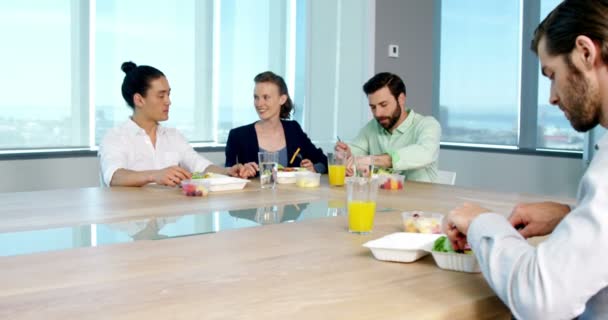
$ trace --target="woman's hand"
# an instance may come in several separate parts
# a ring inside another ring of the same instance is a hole
[[[305,168],[310,171],[316,173],[316,169],[314,168],[314,164],[308,159],[303,159],[300,164],[301,167]]]
[[[258,170],[258,165],[254,162],[250,162],[243,165],[244,164],[236,164],[228,169],[228,175],[235,177],[243,178],[247,178],[255,176]]]

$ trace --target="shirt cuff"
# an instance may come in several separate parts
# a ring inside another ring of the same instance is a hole
[[[327,173],[327,169],[325,165],[322,163],[317,163],[313,165],[317,173],[321,173],[322,174]]]
[[[512,235],[522,239],[523,241],[523,238],[511,225],[505,217],[499,214],[489,212],[480,215],[473,220],[470,225],[468,230],[467,237],[468,242],[474,252],[483,238],[494,238],[501,237],[505,235]]]
[[[393,150],[389,150],[387,153],[391,158],[391,167],[394,168],[395,168],[396,164],[400,161],[400,157],[398,152]]]
[[[119,166],[112,166],[103,171],[103,172],[101,177],[103,181],[100,181],[103,186],[110,187],[111,179],[112,181],[113,176],[117,170],[123,168]]]

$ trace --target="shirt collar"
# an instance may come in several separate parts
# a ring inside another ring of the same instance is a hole
[[[124,126],[125,129],[130,133],[136,135],[144,135],[146,134],[145,130],[138,125],[138,124],[133,121],[131,117],[129,117]],[[161,135],[166,133],[167,128],[164,127],[159,123],[157,127],[157,134]]]
[[[394,130],[392,134],[398,133],[402,134],[406,132],[411,126],[413,122],[414,114],[415,114],[413,110],[409,109],[406,106],[406,111],[408,115],[404,121]],[[391,132],[385,129],[378,122],[377,124],[381,132],[386,135],[391,135]]]

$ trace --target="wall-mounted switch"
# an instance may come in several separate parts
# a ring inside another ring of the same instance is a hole
[[[388,47],[388,56],[394,58],[398,58],[399,56],[399,46],[394,44],[390,44]]]

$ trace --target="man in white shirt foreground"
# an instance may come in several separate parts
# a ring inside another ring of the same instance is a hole
[[[456,249],[461,249],[468,242],[480,263],[484,277],[517,319],[608,319],[608,135],[595,146],[598,151],[580,182],[576,205],[571,208],[565,205],[549,202],[517,205],[509,219],[474,204],[466,204],[451,211],[445,220],[444,230]],[[550,104],[559,106],[575,129],[582,132],[590,130],[598,124],[608,128],[608,0],[566,0],[550,13],[535,31],[532,48],[539,56],[543,75],[551,80]],[[525,238],[550,234],[548,238],[536,247],[529,245]]]
[[[170,86],[164,74],[157,69],[149,66],[137,66],[132,62],[125,62],[122,66],[125,76],[122,86],[122,96],[133,111],[132,117],[123,124],[110,130],[103,139],[99,150],[101,170],[104,183],[109,186],[140,186],[150,183],[172,186],[178,185],[182,180],[191,178],[192,172],[209,172],[222,173],[243,178],[255,176],[257,165],[252,163],[235,165],[229,168],[222,168],[212,164],[209,160],[199,155],[176,129],[163,127],[158,123],[168,119],[170,100]]]

